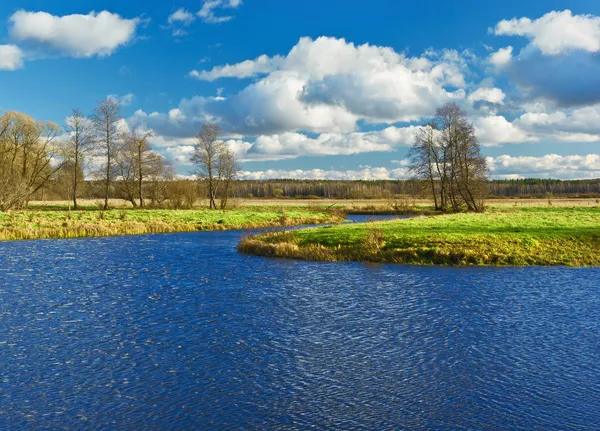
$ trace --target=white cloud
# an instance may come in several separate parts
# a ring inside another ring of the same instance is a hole
[[[168,18],[168,24],[177,24],[188,25],[192,23],[195,19],[195,15],[187,10],[183,8],[179,8],[178,10],[171,14]]]
[[[20,48],[14,45],[0,45],[0,70],[15,70],[21,68],[23,65],[23,53]]]
[[[403,128],[389,127],[382,130],[370,132],[357,132],[345,134],[328,133],[319,135],[313,138],[304,134],[291,132],[275,135],[260,135],[252,143],[242,139],[226,138],[224,140],[242,162],[255,161],[272,161],[297,158],[303,156],[348,155],[373,152],[389,152],[401,147],[410,147],[414,140],[414,136],[418,127],[411,126]],[[154,136],[149,142],[175,164],[189,165],[189,157],[191,149],[195,143],[195,138],[166,138],[162,136]]]
[[[135,95],[130,93],[122,96],[119,96],[115,94],[111,94],[107,96],[107,99],[112,100],[118,103],[123,106],[128,106],[132,104],[135,97]]]
[[[479,88],[468,96],[468,100],[472,102],[476,102],[481,101],[488,102],[494,104],[504,104],[505,94],[501,89],[497,88]]]
[[[59,52],[76,57],[106,56],[111,54],[118,48],[129,42],[134,38],[140,19],[125,19],[118,15],[105,11],[98,13],[92,12],[87,15],[80,15],[54,16],[45,12],[28,12],[20,9],[10,17],[10,35],[14,40],[42,47],[49,47]]]
[[[244,78],[253,77],[262,74],[267,74],[277,69],[283,59],[281,56],[276,56],[272,58],[265,55],[262,55],[254,60],[248,60],[232,65],[218,66],[209,71],[200,71],[194,70],[190,72],[190,76],[200,80],[213,81],[222,78]]]
[[[512,45],[505,48],[501,48],[497,51],[489,55],[488,60],[489,63],[498,68],[501,68],[509,64],[512,58],[513,49]]]
[[[301,156],[347,155],[371,152],[384,152],[391,151],[399,147],[408,147],[412,145],[417,128],[412,126],[404,128],[389,127],[380,131],[370,132],[357,132],[345,134],[327,133],[311,138],[303,134],[290,132],[278,135],[260,136],[251,144],[233,140],[228,141],[234,148],[242,161],[259,160],[277,160],[295,158]]]
[[[236,9],[242,4],[242,0],[205,0],[201,9],[196,15],[201,18],[203,22],[215,24],[229,21],[234,18],[231,16],[217,16],[215,12],[219,9]]]
[[[268,75],[228,98],[195,97],[183,100],[178,107],[186,120],[177,123],[169,122],[166,114],[153,114],[139,113],[137,121],[145,121],[159,133],[171,136],[189,136],[204,121],[217,121],[226,132],[253,136],[278,134],[287,132],[348,133],[356,130],[358,121],[383,124],[416,121],[432,115],[437,107],[448,101],[460,101],[466,97],[464,89],[466,61],[458,52],[449,50],[418,58],[409,58],[389,48],[365,44],[357,46],[342,39],[322,37],[315,40],[303,38],[283,57],[262,56],[257,59],[204,71],[193,71],[192,76],[209,80],[225,77],[250,77],[264,72]]]
[[[537,141],[538,138],[527,133],[517,126],[507,120],[502,116],[488,116],[475,119],[474,124],[477,136],[482,146],[496,146],[511,143],[520,143]]]
[[[522,115],[514,122],[517,126],[535,133],[546,135],[562,141],[572,141],[589,142],[600,141],[600,103],[596,105],[575,109],[558,110],[550,113],[544,112],[529,112]]]
[[[526,17],[518,19],[504,20],[499,22],[493,31],[497,35],[522,36],[528,37],[533,45],[546,55],[554,55],[561,54],[574,49],[595,52],[600,52],[600,17],[589,15],[573,15],[569,9],[564,11],[552,11],[538,19],[532,20]]]
[[[600,154],[576,155],[570,155],[564,156],[553,154],[538,157],[516,156],[504,155],[494,158],[488,156],[487,161],[488,167],[493,178],[522,178],[526,177],[549,178],[575,179],[594,178],[600,178]]]
[[[300,169],[294,170],[284,170],[248,171],[244,171],[240,172],[240,177],[244,179],[253,179],[257,180],[272,179],[317,179],[340,180],[379,180],[408,179],[411,177],[410,172],[405,168],[390,169],[382,167],[364,167],[357,170],[347,170],[343,171],[337,170],[326,170],[318,169],[304,170]]]

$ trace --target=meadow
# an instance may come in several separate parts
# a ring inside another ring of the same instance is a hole
[[[600,266],[600,206],[549,206],[493,206],[484,213],[464,213],[338,226],[266,234],[244,238],[238,247],[240,251],[264,256],[327,261],[358,261],[415,264],[462,265],[503,265],[526,266],[531,265]]]

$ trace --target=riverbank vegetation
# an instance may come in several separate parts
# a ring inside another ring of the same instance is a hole
[[[600,266],[600,207],[549,207],[490,208],[486,213],[461,213],[379,222],[270,233],[244,238],[238,247],[241,252],[272,257],[325,261],[358,261],[415,264],[458,265],[513,265],[520,266],[533,265]]]
[[[273,226],[284,226],[340,222],[344,219],[340,214],[330,211],[303,209],[291,209],[281,210],[274,208],[261,209],[253,208],[222,211],[200,210],[90,210],[74,211],[52,210],[0,212],[0,241],[13,240],[59,238],[95,237],[106,236],[215,230],[263,228]]]

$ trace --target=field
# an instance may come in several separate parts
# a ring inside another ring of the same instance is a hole
[[[140,234],[235,229],[257,228],[282,225],[314,224],[341,221],[340,216],[325,211],[299,210],[292,209],[283,211],[275,208],[263,209],[237,209],[224,211],[196,210],[111,210],[107,211],[91,210],[74,211],[58,210],[39,210],[16,211],[8,213],[0,213],[0,241],[7,240],[89,237]]]
[[[543,265],[600,266],[600,207],[553,206],[544,207],[522,206],[514,207],[496,206],[481,214],[454,214],[351,225],[344,225],[282,233],[273,233],[244,239],[239,247],[239,251],[266,256],[329,261],[361,261],[421,264],[464,265]]]

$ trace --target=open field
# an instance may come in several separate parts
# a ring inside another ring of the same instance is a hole
[[[245,238],[238,247],[240,251],[264,256],[329,261],[362,261],[419,264],[465,265],[543,265],[600,266],[600,207],[497,207],[483,214],[455,214],[352,225],[344,225],[271,234]]]
[[[425,207],[434,205],[432,201],[424,199],[413,199],[409,198],[403,199],[350,199],[346,200],[336,199],[241,199],[233,198],[228,205],[232,208],[259,207],[307,207],[311,208],[330,207],[351,211],[355,209],[360,210],[370,210],[374,208],[390,208],[394,206],[412,206]],[[599,200],[594,198],[553,198],[549,199],[515,198],[492,198],[487,201],[487,205],[491,207],[532,207],[548,206],[573,207],[592,207],[600,205]],[[49,208],[67,210],[73,203],[69,201],[31,201],[30,207],[42,209]],[[81,209],[98,209],[102,203],[98,200],[78,200]],[[118,199],[112,199],[108,201],[111,208],[122,209],[132,208],[129,202]],[[208,207],[208,200],[197,200],[195,207],[200,208]]]
[[[235,229],[258,228],[283,225],[315,224],[341,221],[342,217],[325,211],[297,210],[292,209],[283,211],[273,208],[264,210],[240,209],[223,211],[197,210],[151,210],[69,211],[16,211],[8,213],[0,213],[0,241],[7,240],[89,237],[140,234]]]

